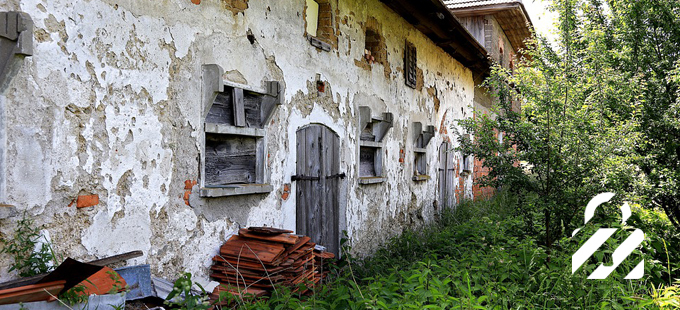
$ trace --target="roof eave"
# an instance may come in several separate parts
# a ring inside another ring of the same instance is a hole
[[[523,3],[519,2],[515,2],[511,3],[491,4],[459,8],[454,8],[450,10],[456,17],[460,18],[478,16],[499,14],[500,12],[514,10],[521,10],[521,14],[524,18],[526,28],[526,32],[529,36],[535,32],[533,24],[529,15]],[[514,50],[519,50],[525,48],[524,40],[511,40]],[[505,29],[507,25],[501,24],[501,27]]]
[[[437,45],[462,64],[470,69],[477,75],[489,75],[491,64],[486,49],[480,44],[476,40],[460,22],[456,16],[439,0],[426,0],[414,5],[408,0],[379,0],[394,11],[424,34]]]

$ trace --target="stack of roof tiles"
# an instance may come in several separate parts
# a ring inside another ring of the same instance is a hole
[[[217,299],[220,292],[226,291],[236,295],[264,296],[270,293],[276,285],[288,286],[302,294],[321,281],[328,273],[327,265],[334,257],[333,253],[315,249],[315,245],[308,236],[294,235],[292,231],[266,227],[251,227],[247,229],[240,229],[238,234],[231,237],[220,249],[220,255],[214,256],[211,277],[221,283],[213,292],[212,299]],[[304,283],[304,286],[297,286]]]

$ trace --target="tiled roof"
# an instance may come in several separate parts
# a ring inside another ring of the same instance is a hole
[[[448,9],[452,9],[469,8],[481,6],[500,4],[513,3],[522,3],[522,0],[443,0],[444,4],[446,5]]]

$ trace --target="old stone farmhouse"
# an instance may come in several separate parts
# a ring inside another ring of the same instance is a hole
[[[489,107],[477,85],[488,72],[492,58],[511,66],[520,41],[505,26],[527,22],[501,18],[498,11],[475,14],[473,8],[461,9],[439,0],[171,0],[161,1],[101,0],[79,1],[53,0],[4,0],[0,4],[0,204],[0,237],[9,238],[24,213],[36,220],[57,253],[84,261],[140,249],[145,254],[133,262],[150,264],[155,275],[171,277],[185,270],[206,278],[211,259],[225,239],[243,226],[275,226],[306,234],[336,253],[344,230],[356,255],[367,255],[391,236],[434,219],[438,212],[472,196],[472,163],[461,154],[454,152],[456,120],[472,116],[476,106]],[[0,255],[0,279],[7,279],[11,257]]]

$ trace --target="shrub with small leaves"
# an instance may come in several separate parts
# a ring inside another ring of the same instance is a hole
[[[28,277],[48,272],[54,269],[54,265],[55,256],[47,239],[40,243],[40,228],[34,226],[33,220],[24,212],[23,218],[17,224],[17,228],[13,238],[7,241],[3,241],[4,245],[0,252],[11,255],[14,259],[14,263],[10,266],[9,271],[18,271],[20,276],[24,277]],[[41,243],[40,247],[36,252],[36,245]]]

